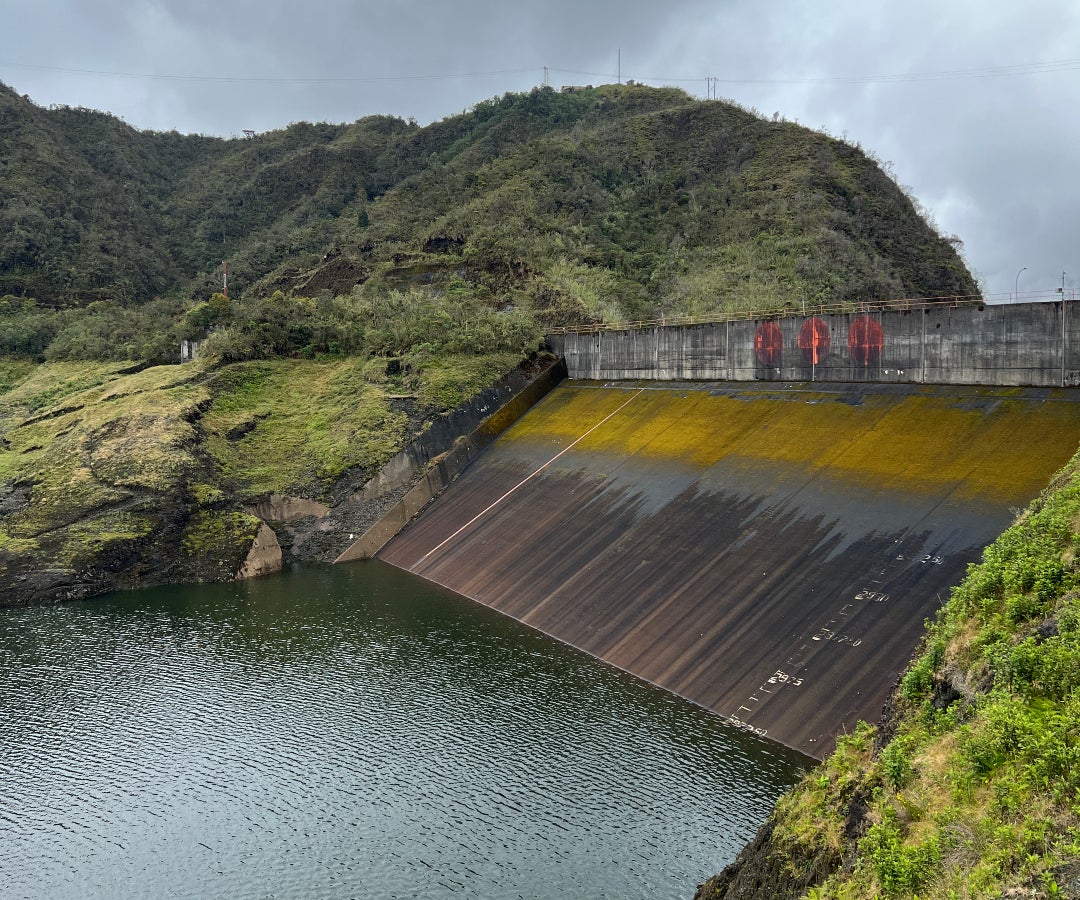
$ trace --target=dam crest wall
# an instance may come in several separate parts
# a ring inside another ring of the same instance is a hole
[[[606,381],[633,380],[752,381],[988,385],[1045,387],[1080,386],[1080,314],[1073,302],[1055,302],[994,305],[965,301],[913,303],[903,308],[741,320],[687,325],[664,325],[550,334],[547,339],[553,352],[565,358],[570,378]]]

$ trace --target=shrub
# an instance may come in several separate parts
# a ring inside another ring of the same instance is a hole
[[[0,299],[0,355],[41,358],[54,337],[62,322],[61,314],[53,311],[38,309],[34,300],[7,295]]]
[[[910,742],[896,738],[885,748],[881,755],[882,769],[888,783],[896,790],[902,789],[909,783],[915,771],[910,759]]]
[[[890,806],[885,808],[883,821],[872,826],[859,844],[860,854],[873,871],[886,895],[892,897],[915,892],[936,874],[941,857],[940,847],[936,835],[932,834],[920,843],[909,845],[904,841],[896,810]]]

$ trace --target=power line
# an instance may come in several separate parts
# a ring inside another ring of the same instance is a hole
[[[1007,77],[1076,70],[1080,69],[1080,59],[1051,62],[992,67],[980,69],[936,71],[899,74],[851,76],[829,76],[817,78],[795,79],[722,79],[720,80],[738,83],[819,84],[880,84],[979,78]]]
[[[774,78],[725,77],[696,75],[674,76],[640,76],[638,80],[645,82],[674,83],[697,82],[705,78],[714,86],[719,83],[728,84],[776,84],[780,85],[901,83],[968,78],[1008,77],[1080,70],[1080,58],[1067,59],[978,68],[906,73],[870,75],[833,75],[806,77]],[[608,77],[612,74],[590,71],[557,69],[566,74]]]
[[[290,85],[345,83],[365,83],[486,77],[526,74],[541,71],[600,78],[621,77],[621,70],[617,73],[538,66],[521,68],[463,72],[411,73],[393,73],[370,75],[236,75],[135,72],[90,69],[0,61],[0,68],[14,68],[116,78],[225,83],[244,83]],[[718,84],[750,85],[881,84],[977,78],[1013,77],[1080,70],[1080,58],[1065,59],[979,68],[871,75],[835,75],[776,78],[729,77],[696,75],[676,76],[638,76],[636,80],[647,83],[681,83],[706,81],[714,92]]]
[[[440,80],[450,78],[471,78],[530,73],[536,71],[538,67],[471,72],[411,74],[407,73],[375,75],[333,76],[262,76],[128,72],[84,69],[36,64],[12,63],[0,61],[0,67],[41,70],[73,74],[123,78],[186,81],[285,84],[357,83],[417,80]]]

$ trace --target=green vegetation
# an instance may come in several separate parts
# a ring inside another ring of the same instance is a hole
[[[431,365],[395,366],[396,374],[388,376],[386,360],[284,361],[242,363],[216,371],[212,383],[214,398],[202,420],[205,444],[221,476],[240,496],[253,498],[274,492],[319,496],[329,484],[352,468],[371,475],[411,439],[409,416],[401,410],[400,401],[410,401],[427,411],[450,409],[504,375],[521,359],[512,353],[441,359]]]
[[[878,754],[873,752],[875,729],[865,726],[838,742],[836,753],[777,805],[774,842],[795,857],[826,853],[834,860],[834,874],[807,894],[813,898],[938,898],[1063,897],[1065,873],[1076,878],[1080,851],[1080,575],[1076,554],[1080,545],[1080,453],[1026,513],[986,551],[928,629],[924,646],[898,687],[895,732]]]
[[[445,324],[462,326],[442,349],[452,353],[515,349],[523,332],[566,323],[893,297],[968,294],[978,291],[951,243],[934,233],[899,187],[857,148],[790,123],[770,122],[728,103],[695,101],[679,90],[613,85],[564,95],[544,88],[481,102],[471,111],[423,128],[391,117],[369,117],[348,125],[300,124],[240,141],[135,131],[114,117],[81,109],[40,109],[0,84],[0,354],[39,358],[174,361],[179,339],[198,337],[215,325],[227,334],[214,339],[225,359],[387,353],[426,342]],[[222,259],[228,259],[234,298],[224,309],[204,301],[218,287]]]

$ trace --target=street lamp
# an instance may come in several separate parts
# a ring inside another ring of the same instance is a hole
[[[1028,268],[1026,266],[1019,269],[1016,275],[1014,286],[1014,302],[1018,302],[1018,281],[1020,274]]]

